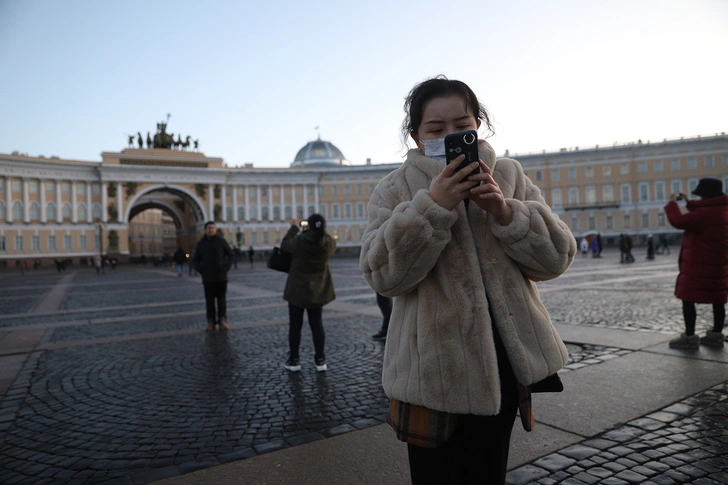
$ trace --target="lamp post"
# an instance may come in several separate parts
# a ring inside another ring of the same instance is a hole
[[[98,273],[99,269],[103,274],[104,270],[103,245],[103,230],[104,224],[100,221],[95,225],[98,229],[99,233],[99,250],[100,266],[96,268]]]

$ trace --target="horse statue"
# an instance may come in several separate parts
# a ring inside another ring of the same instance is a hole
[[[153,142],[153,148],[162,148],[171,149],[174,143],[173,134],[166,133],[166,123],[157,123],[157,132],[154,137]]]
[[[182,150],[186,150],[188,149],[190,145],[190,141],[191,137],[188,135],[186,138],[186,139],[181,145]]]
[[[137,139],[138,143],[140,149],[143,148],[143,140],[142,136],[140,132],[137,133],[138,137]]]
[[[134,144],[134,135],[128,135],[128,144],[129,148],[133,148]]]
[[[197,139],[195,140],[194,141],[194,149],[197,150],[198,150],[199,144],[199,140]]]
[[[174,142],[174,147],[175,149],[179,149],[182,144],[181,136],[179,133],[178,136],[177,141]]]
[[[150,136],[150,132],[148,130],[147,135],[146,141],[147,145],[147,148],[150,149],[152,148],[152,140]]]

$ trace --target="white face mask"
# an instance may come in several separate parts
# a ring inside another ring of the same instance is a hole
[[[438,160],[445,161],[446,159],[446,151],[445,147],[444,138],[439,138],[435,139],[421,140],[424,147],[424,154],[426,157],[433,158]]]

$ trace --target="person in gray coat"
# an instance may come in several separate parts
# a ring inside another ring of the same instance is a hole
[[[325,232],[326,221],[320,214],[313,214],[308,219],[308,228],[299,234],[301,219],[291,219],[291,226],[281,243],[281,251],[291,255],[291,265],[283,296],[289,305],[289,355],[284,367],[291,372],[301,371],[299,351],[304,310],[306,310],[314,342],[316,371],[322,372],[327,370],[324,348],[325,342],[325,334],[322,322],[322,307],[336,298],[328,263],[330,257],[336,249],[336,241]]]

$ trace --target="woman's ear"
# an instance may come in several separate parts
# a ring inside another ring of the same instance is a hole
[[[418,149],[421,153],[424,153],[424,146],[418,138],[415,132],[411,130],[410,135],[411,137],[415,142]]]

